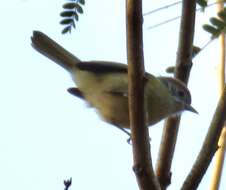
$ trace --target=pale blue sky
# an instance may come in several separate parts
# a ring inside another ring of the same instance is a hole
[[[67,1],[43,0],[15,0],[11,1],[2,1],[0,8],[0,19],[2,27],[0,36],[2,57],[0,74],[1,94],[0,148],[1,153],[0,160],[0,189],[11,190],[17,189],[30,190],[63,190],[63,180],[72,177],[73,181],[72,189],[129,189],[134,190],[138,189],[135,178],[131,169],[132,165],[131,146],[126,143],[127,136],[110,125],[101,121],[93,109],[87,108],[86,104],[67,93],[66,89],[74,85],[66,72],[58,66],[33,50],[30,45],[30,37],[33,30],[41,30],[57,41],[81,59],[86,60],[106,60],[126,62],[125,29],[125,22],[124,1],[86,0],[84,11],[77,26],[77,30],[73,30],[71,35],[61,35],[62,26],[58,24],[60,20],[59,14],[62,10],[62,3]],[[201,147],[201,143],[204,138],[217,102],[216,73],[217,40],[204,50],[194,61],[189,85],[193,98],[193,105],[199,112],[199,116],[188,112],[183,114],[172,170],[173,174],[170,190],[178,189],[186,176]],[[145,64],[146,70],[158,76],[166,76],[165,68],[174,64],[176,54],[179,20],[152,30],[147,30],[147,27],[158,22],[180,14],[180,6],[171,9],[167,9],[157,14],[144,18],[144,32]],[[162,127],[162,122],[150,129],[153,160],[155,162],[161,137]],[[209,39],[209,35],[202,31],[200,24],[206,22],[208,18],[198,13],[195,43],[201,46]],[[145,0],[144,5],[144,13],[173,1],[153,1]],[[199,189],[206,189],[209,185],[211,166],[201,184]],[[226,179],[221,184],[221,190],[226,189]],[[212,15],[215,9],[211,7],[207,12]]]

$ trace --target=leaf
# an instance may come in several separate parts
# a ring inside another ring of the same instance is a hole
[[[78,14],[74,11],[63,11],[65,12],[61,12],[60,15],[60,16],[65,17],[70,17],[75,15],[73,14]]]
[[[83,11],[82,7],[78,4],[77,3],[75,7],[78,12],[78,13],[82,14],[83,12]]]
[[[170,66],[166,68],[166,72],[172,74],[175,72],[175,66]]]
[[[192,58],[194,58],[202,49],[200,47],[196,46],[193,45],[192,50]]]
[[[71,23],[74,22],[74,20],[70,18],[66,18],[68,19],[64,19],[60,21],[60,24],[65,25],[73,24]]]
[[[206,24],[204,26],[203,24],[203,29],[212,34],[212,38],[214,38],[218,37],[221,32],[220,30],[210,25]]]
[[[223,20],[226,21],[226,9],[225,7],[222,11],[218,12],[218,16]]]
[[[61,33],[63,34],[70,33],[71,33],[71,26],[68,26],[64,28]]]
[[[207,1],[205,0],[196,0],[197,5],[198,4],[203,8],[207,7]]]
[[[62,30],[62,34],[64,34],[70,32],[71,32],[73,26],[74,29],[76,27],[75,22],[79,20],[79,15],[77,14],[82,14],[83,12],[82,4],[83,5],[85,4],[85,0],[68,0],[71,1],[62,5],[64,6],[62,6],[65,10],[60,13],[60,16],[64,18],[60,21],[60,24],[65,25],[66,25],[64,29]]]
[[[85,4],[85,0],[78,0],[79,3],[83,5]]]
[[[77,5],[77,3],[67,3],[63,5],[63,8],[66,9],[74,9]]]
[[[205,0],[196,0],[196,3],[200,5],[198,6],[201,6],[201,11],[204,11],[207,6],[207,1]]]
[[[224,29],[222,28],[226,27],[226,23],[219,19],[215,17],[211,17],[213,18],[210,18],[210,22],[214,25],[219,29]]]
[[[75,20],[78,21],[79,19],[77,12],[73,12],[76,14],[73,15]]]
[[[71,25],[73,26],[74,29],[75,27],[75,23],[74,19],[72,23],[71,21]]]

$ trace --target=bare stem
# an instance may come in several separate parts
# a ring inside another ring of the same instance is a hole
[[[182,5],[182,13],[180,29],[179,43],[177,53],[177,58],[175,72],[175,78],[179,79],[187,84],[190,72],[192,65],[192,49],[194,33],[195,16],[196,8],[196,0],[183,0]],[[164,129],[162,137],[160,149],[156,167],[156,174],[159,180],[162,190],[166,189],[171,182],[171,170],[170,172],[173,157],[175,149],[175,144],[176,144],[179,126],[180,120],[180,117],[171,117],[165,120]]]
[[[213,173],[211,181],[210,188],[211,190],[215,190],[219,189],[220,179],[221,181],[222,169],[224,164],[224,160],[226,147],[226,123],[225,123],[221,133],[220,140],[219,138],[218,144],[219,148],[216,153],[216,159],[214,165]],[[220,47],[219,56],[220,60],[218,68],[218,76],[219,80],[218,85],[219,85],[219,89],[220,95],[222,93],[225,82],[225,66],[226,62],[225,58],[226,52],[225,54],[226,48],[225,35],[224,33],[219,36],[219,49]],[[217,9],[219,11],[223,10],[224,6],[224,3],[222,2],[218,4]],[[218,0],[219,3],[220,0]]]
[[[133,154],[134,164],[133,169],[135,173],[140,190],[155,190],[160,189],[157,179],[154,174],[151,159],[151,158],[148,129],[145,125],[144,111],[144,70],[143,47],[142,24],[143,20],[142,15],[142,0],[126,0],[126,9],[127,43],[127,51],[128,67],[129,89],[129,112],[130,116],[131,136],[132,140]]]

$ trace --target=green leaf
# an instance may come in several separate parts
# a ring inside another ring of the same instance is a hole
[[[196,46],[193,45],[192,50],[192,58],[194,58],[202,49],[200,47]]]
[[[78,21],[79,19],[77,12],[74,12],[74,16],[73,14],[75,20]]]
[[[60,24],[64,25],[68,25],[73,23],[75,21],[73,19],[69,18],[65,19],[64,19],[60,21]]]
[[[74,19],[72,23],[71,21],[71,25],[73,26],[74,29],[75,27],[75,23]]]
[[[210,25],[206,24],[204,26],[203,24],[203,29],[212,34],[212,38],[214,38],[218,37],[221,32],[220,30]]]
[[[166,68],[166,72],[172,74],[175,72],[175,66],[170,66]]]
[[[218,16],[223,20],[226,21],[226,9],[225,7],[222,11],[218,12]]]
[[[85,4],[85,0],[79,0],[78,2],[83,5]]]
[[[63,34],[70,32],[71,32],[73,26],[74,29],[76,27],[75,22],[79,20],[79,14],[81,14],[83,13],[83,9],[82,5],[86,4],[85,3],[85,0],[69,0],[70,2],[63,4],[63,8],[66,9],[60,13],[60,17],[61,15],[63,18],[60,22],[60,24],[65,25],[65,27],[62,31],[62,35]]]
[[[67,3],[63,5],[63,8],[66,9],[74,9],[77,5],[77,3]]]
[[[203,8],[207,7],[207,1],[205,0],[196,0],[197,5],[198,4]]]
[[[224,29],[222,28],[226,27],[226,23],[219,19],[215,17],[211,17],[210,20],[210,22],[214,25],[219,29]]]
[[[70,33],[71,33],[71,26],[68,26],[64,28],[61,33],[63,34]]]
[[[83,11],[82,7],[78,4],[77,3],[75,7],[78,12],[78,13],[82,14],[83,12]]]
[[[73,14],[78,14],[74,11],[63,11],[65,12],[61,12],[60,15],[60,16],[65,17],[70,17],[75,15]]]

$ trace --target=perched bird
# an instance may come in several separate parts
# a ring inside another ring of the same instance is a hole
[[[71,74],[72,78],[76,85],[76,87],[67,89],[70,93],[88,102],[92,107],[96,108],[99,114],[105,121],[114,125],[121,129],[130,127],[128,104],[128,86],[127,65],[119,63],[106,61],[82,61],[40,31],[34,31],[31,39],[33,48],[64,68]],[[176,79],[165,77],[156,77],[146,72],[144,78],[145,79],[144,94],[146,112],[145,115],[146,125],[149,126],[154,124],[167,117],[185,110],[191,111],[197,113],[195,109],[191,105],[191,96],[189,91],[183,83]]]

